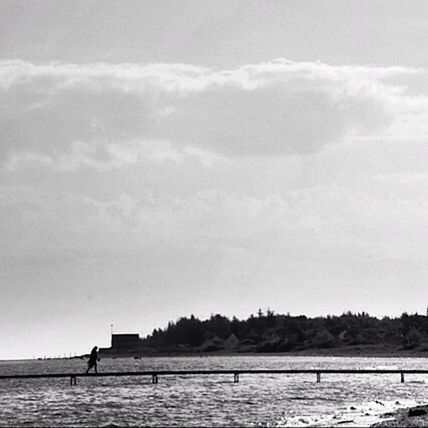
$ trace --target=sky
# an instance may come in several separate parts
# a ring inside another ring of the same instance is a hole
[[[268,307],[278,313],[313,316],[364,311],[376,316],[398,316],[403,312],[427,312],[428,253],[428,2],[410,0],[286,1],[221,0],[167,1],[1,1],[0,6],[0,257],[0,359],[57,356],[88,352],[94,345],[109,346],[111,325],[115,332],[137,332],[144,335],[180,317],[194,315],[204,319],[216,313],[243,318]]]

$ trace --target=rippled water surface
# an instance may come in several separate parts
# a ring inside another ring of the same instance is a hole
[[[159,384],[153,385],[150,377],[104,377],[78,378],[76,386],[70,386],[69,378],[61,379],[0,380],[0,426],[33,426],[107,426],[111,425],[126,426],[138,425],[151,426],[330,426],[367,426],[376,421],[378,415],[397,407],[428,402],[427,375],[407,375],[405,384],[400,383],[400,375],[323,375],[321,383],[316,383],[315,375],[240,375],[240,383],[233,383],[233,375],[199,376],[159,376]],[[224,369],[258,369],[339,368],[360,369],[364,368],[425,369],[428,365],[425,359],[255,356],[231,356],[227,357],[184,357],[129,359],[102,359],[99,364],[99,371]],[[43,361],[24,361],[0,362],[0,374],[78,372],[86,370],[85,360],[47,360]]]

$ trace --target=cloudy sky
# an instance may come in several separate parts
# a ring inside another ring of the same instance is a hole
[[[108,346],[111,323],[116,331],[147,333],[185,314],[208,318],[212,312],[246,317],[261,307],[284,313],[313,315],[340,314],[345,310],[366,311],[374,315],[400,315],[403,311],[425,313],[427,303],[428,253],[428,3],[423,1],[260,1],[246,0],[208,1],[0,1],[0,241],[0,359],[88,352],[93,345]]]

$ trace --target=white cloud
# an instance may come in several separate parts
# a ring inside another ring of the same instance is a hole
[[[137,163],[143,160],[153,160],[157,162],[171,161],[174,162],[181,162],[184,154],[171,147],[170,143],[159,141],[155,143],[151,142],[128,142],[123,144],[95,141],[87,143],[78,141],[71,144],[71,149],[69,153],[61,153],[54,156],[47,154],[42,154],[35,152],[22,152],[16,153],[11,156],[6,164],[6,169],[12,171],[20,168],[39,166],[48,167],[54,171],[71,172],[81,168],[92,168],[101,172],[106,172],[133,164]]]
[[[85,164],[96,166],[94,156],[112,156],[112,151],[99,149],[101,145],[126,144],[136,140],[169,142],[178,151],[187,147],[224,156],[237,157],[313,153],[328,145],[342,142],[348,135],[365,135],[384,130],[396,119],[398,105],[402,111],[404,98],[412,115],[421,103],[427,105],[427,100],[406,95],[405,88],[392,84],[390,79],[421,73],[421,70],[402,67],[331,66],[318,62],[293,62],[282,58],[270,62],[243,66],[233,70],[215,70],[184,64],[64,64],[60,63],[36,64],[18,60],[0,62],[1,100],[2,157],[6,159],[18,153],[51,160],[61,163],[64,156],[76,156],[76,141],[83,141],[86,148],[80,153],[90,158]]]
[[[282,255],[289,260],[343,260],[355,259],[366,260],[374,257],[386,260],[427,258],[426,242],[420,242],[420,236],[427,233],[428,200],[421,191],[406,198],[392,184],[388,194],[376,186],[376,179],[357,191],[334,185],[322,186],[263,197],[235,196],[220,190],[201,191],[188,198],[168,196],[155,197],[149,189],[143,189],[137,197],[122,193],[117,197],[103,200],[83,195],[69,194],[60,197],[46,193],[31,194],[25,189],[3,189],[0,195],[0,207],[4,221],[1,232],[4,236],[13,235],[6,252],[10,255],[36,250],[40,255],[45,250],[60,251],[64,249],[84,255],[101,256],[107,253],[129,254],[149,251],[160,252],[165,248],[184,251],[211,251],[226,257],[229,251],[239,248],[246,253],[261,256],[265,254]]]
[[[60,63],[36,64],[20,60],[2,60],[0,66],[1,88],[5,91],[9,90],[15,86],[26,85],[35,80],[42,82],[48,78],[55,87],[90,85],[96,88],[118,88],[126,92],[144,91],[151,87],[158,87],[165,91],[183,93],[195,91],[203,91],[212,86],[222,86],[226,84],[234,84],[246,89],[252,89],[275,82],[302,82],[312,80],[315,85],[321,86],[330,82],[343,82],[374,81],[397,76],[418,74],[423,73],[423,69],[396,66],[382,67],[354,65],[332,66],[319,62],[296,62],[282,58],[278,58],[272,61],[246,65],[240,67],[234,70],[214,70],[189,64],[173,64],[159,63],[149,64],[133,63],[111,64],[107,63],[67,64]]]

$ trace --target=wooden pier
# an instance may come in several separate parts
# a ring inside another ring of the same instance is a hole
[[[404,383],[406,374],[428,374],[428,370],[418,369],[339,369],[241,369],[237,370],[190,370],[186,371],[178,370],[161,370],[120,372],[80,373],[59,373],[37,374],[0,375],[0,380],[15,379],[21,380],[30,379],[63,378],[70,378],[70,385],[76,385],[78,377],[83,378],[106,377],[127,377],[140,376],[151,377],[153,384],[157,384],[160,376],[184,376],[233,375],[233,382],[238,383],[241,375],[290,375],[315,374],[317,383],[321,381],[321,375],[342,375],[347,374],[351,375],[370,374],[399,374],[401,383]]]

